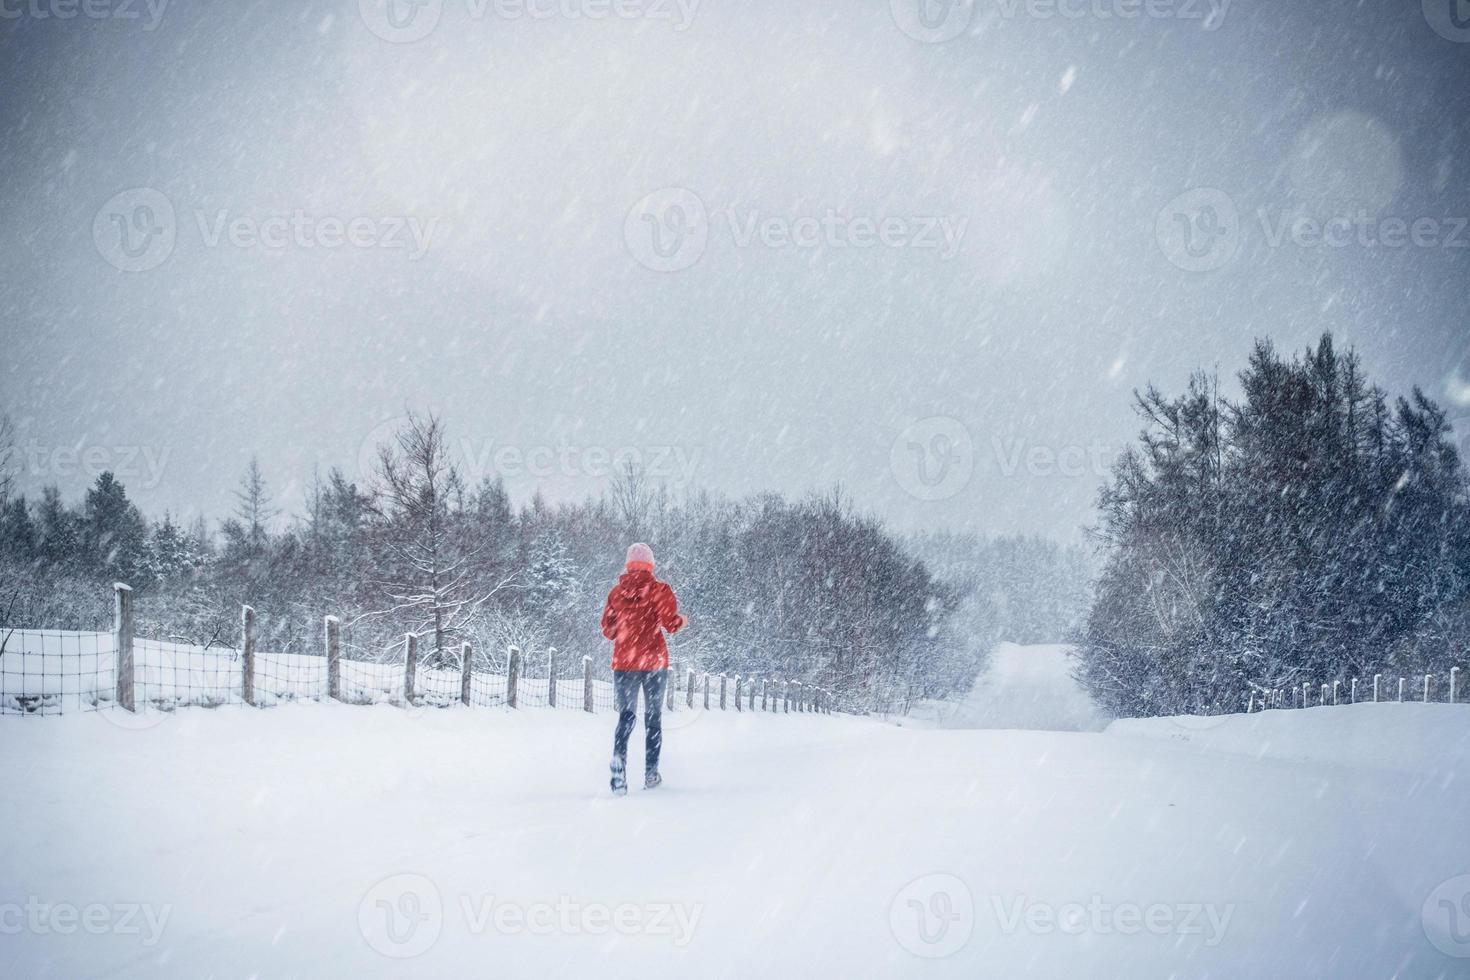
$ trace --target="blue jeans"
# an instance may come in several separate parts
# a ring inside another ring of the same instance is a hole
[[[614,763],[626,766],[628,742],[636,722],[636,714],[639,689],[644,693],[646,739],[645,768],[648,773],[657,772],[662,740],[661,717],[668,672],[662,669],[650,671],[614,671],[615,705],[619,713],[614,742]]]

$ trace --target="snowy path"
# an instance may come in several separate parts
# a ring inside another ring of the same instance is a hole
[[[0,977],[750,976],[1179,977],[1466,977],[1470,962],[1441,953],[1426,936],[1420,910],[1441,881],[1470,871],[1470,753],[1464,707],[1379,705],[1237,719],[1206,733],[1158,722],[1095,733],[912,730],[846,717],[716,715],[677,719],[666,755],[667,787],[615,801],[603,789],[611,718],[569,712],[448,709],[414,716],[392,708],[298,705],[269,710],[185,710],[144,731],[123,731],[101,716],[0,720],[0,930]],[[31,896],[45,903],[144,903],[168,917],[154,946],[144,916],[97,935],[23,908]],[[1079,929],[1048,927],[1047,912],[1096,901]],[[600,909],[654,929],[594,934]],[[1341,764],[1356,742],[1380,746],[1367,768]]]

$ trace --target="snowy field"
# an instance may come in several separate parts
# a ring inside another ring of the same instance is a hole
[[[659,790],[610,799],[605,786],[611,716],[497,708],[424,711],[305,703],[271,709],[184,709],[140,730],[121,729],[101,713],[1,720],[0,977],[160,977],[716,976],[1191,977],[1467,977],[1470,937],[1454,932],[1470,874],[1470,708],[1442,705],[1364,705],[1213,720],[1122,722],[1096,733],[916,729],[843,716],[675,714]]]

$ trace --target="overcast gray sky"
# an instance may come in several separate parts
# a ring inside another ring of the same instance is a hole
[[[101,468],[115,468],[146,511],[222,516],[251,453],[290,509],[314,467],[358,471],[365,447],[408,407],[442,413],[471,475],[501,472],[520,501],[539,483],[553,499],[595,493],[613,453],[635,452],[673,484],[800,493],[842,481],[860,504],[902,528],[957,527],[1071,536],[1088,519],[1101,465],[1137,432],[1129,392],[1151,381],[1177,391],[1197,366],[1236,372],[1256,335],[1297,349],[1328,328],[1361,352],[1373,377],[1396,394],[1417,383],[1470,419],[1467,98],[1470,34],[1436,1],[1316,4],[1197,0],[943,3],[583,0],[142,3],[104,0],[66,20],[56,0],[0,0],[0,248],[0,404],[17,422],[28,490],[55,481],[74,500]]]

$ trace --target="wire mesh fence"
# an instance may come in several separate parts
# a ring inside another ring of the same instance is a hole
[[[604,712],[617,709],[612,669],[590,657],[541,650],[532,662],[513,646],[499,656],[462,643],[455,649],[421,651],[418,637],[405,636],[390,645],[331,616],[325,617],[317,649],[270,650],[265,645],[291,633],[274,629],[250,607],[243,608],[237,637],[192,644],[175,637],[134,635],[131,590],[117,586],[113,628],[109,631],[0,629],[0,714],[48,715],[108,708],[135,713],[172,711],[182,707],[269,706],[302,700],[423,707],[508,707]],[[695,671],[687,665],[672,665],[662,707],[670,717],[707,710],[746,711],[830,711],[830,698],[818,688],[791,681],[745,679]]]

